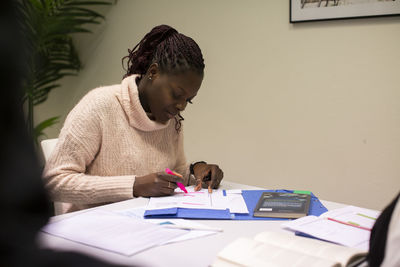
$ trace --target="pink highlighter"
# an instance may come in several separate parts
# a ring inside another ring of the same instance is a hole
[[[176,176],[183,178],[182,175],[173,171],[168,168],[166,168],[165,171],[166,173]],[[178,183],[176,183],[179,188],[186,193],[188,193],[188,192],[185,187],[182,183],[176,182]]]

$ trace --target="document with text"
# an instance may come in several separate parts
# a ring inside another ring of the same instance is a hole
[[[291,221],[283,223],[282,227],[288,230],[295,231],[314,237],[346,246],[351,247],[360,248],[366,250],[368,249],[371,230],[376,220],[379,215],[379,211],[371,210],[353,206],[348,206],[343,208],[332,210],[324,213],[319,216],[307,216]]]
[[[146,210],[152,210],[172,208],[206,209],[222,210],[229,209],[231,213],[243,213],[247,214],[248,212],[247,206],[244,200],[240,190],[214,190],[209,194],[207,189],[202,189],[199,191],[195,191],[193,185],[187,188],[188,193],[184,193],[179,189],[176,190],[174,195],[163,197],[151,197]]]
[[[128,256],[132,255],[155,246],[165,244],[169,241],[186,234],[187,230],[164,228],[166,227],[141,220],[135,220],[126,216],[104,210],[96,209],[77,214],[62,220],[47,224],[42,231],[52,235],[60,237],[83,244],[109,251]]]
[[[186,234],[177,237],[169,240],[164,244],[168,244],[187,240],[200,238],[206,236],[213,235],[218,233],[215,228],[208,227],[208,226],[192,220],[178,219],[146,219],[146,222],[148,222],[166,227],[168,228],[169,226],[177,228],[186,229]],[[145,208],[130,208],[132,209],[127,209],[119,211],[116,211],[120,214],[129,217],[133,219],[144,220],[144,216]]]

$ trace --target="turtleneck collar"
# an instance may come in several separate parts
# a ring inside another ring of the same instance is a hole
[[[159,130],[165,128],[169,125],[170,121],[169,120],[166,124],[162,124],[155,121],[150,120],[143,108],[140,102],[138,89],[135,80],[138,75],[131,75],[122,80],[119,94],[117,94],[117,98],[119,99],[120,103],[128,118],[129,124],[133,127],[143,131],[152,131]]]

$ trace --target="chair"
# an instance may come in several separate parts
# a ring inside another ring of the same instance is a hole
[[[57,143],[58,139],[59,138],[53,138],[55,139],[50,139],[42,140],[41,143],[41,147],[45,161],[47,161],[55,147]],[[67,212],[65,211],[69,208],[71,204],[67,203],[59,202],[54,202],[54,209],[55,215],[59,215]]]
[[[46,161],[47,161],[55,147],[56,144],[58,140],[58,138],[53,138],[55,139],[48,139],[41,141],[41,146],[44,157]]]

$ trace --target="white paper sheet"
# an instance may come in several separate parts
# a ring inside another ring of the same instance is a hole
[[[73,241],[128,256],[130,256],[139,252],[158,245],[164,244],[173,239],[186,234],[186,230],[166,228],[143,220],[134,220],[128,217],[113,212],[97,209],[78,214],[56,222],[48,224],[41,231]]]
[[[176,190],[174,195],[165,197],[151,197],[146,210],[150,210],[172,208],[178,207],[179,208],[201,209],[205,209],[222,210],[229,209],[231,213],[248,213],[247,206],[240,191],[240,194],[237,190],[232,192],[226,190],[226,195],[223,194],[223,190],[215,190],[210,194],[207,189],[202,189],[199,191],[194,191],[194,186],[189,186],[191,187],[186,187],[189,193],[185,193],[178,189]]]
[[[183,227],[194,228],[206,229],[207,226],[191,220],[177,219],[147,219],[144,221],[163,226],[170,224]],[[185,234],[172,239],[165,242],[165,244],[173,243],[202,237],[211,235],[219,233],[217,231],[197,230],[185,230],[186,232]],[[144,216],[145,208],[134,208],[118,211],[119,214],[135,219],[144,220]]]
[[[355,223],[359,225],[367,228],[372,229],[373,226],[380,213],[381,212],[373,210],[352,206],[348,206],[343,208],[332,210],[324,213],[319,217],[328,218],[333,218],[342,221]]]
[[[371,232],[368,230],[330,220],[328,218],[334,219],[343,222],[350,224],[356,224],[371,230],[376,218],[379,216],[379,212],[352,206],[346,207],[326,212],[318,217],[314,216],[307,216],[288,222],[283,223],[282,227],[292,231],[297,231],[325,240],[346,246],[364,249],[368,249],[369,240]]]

